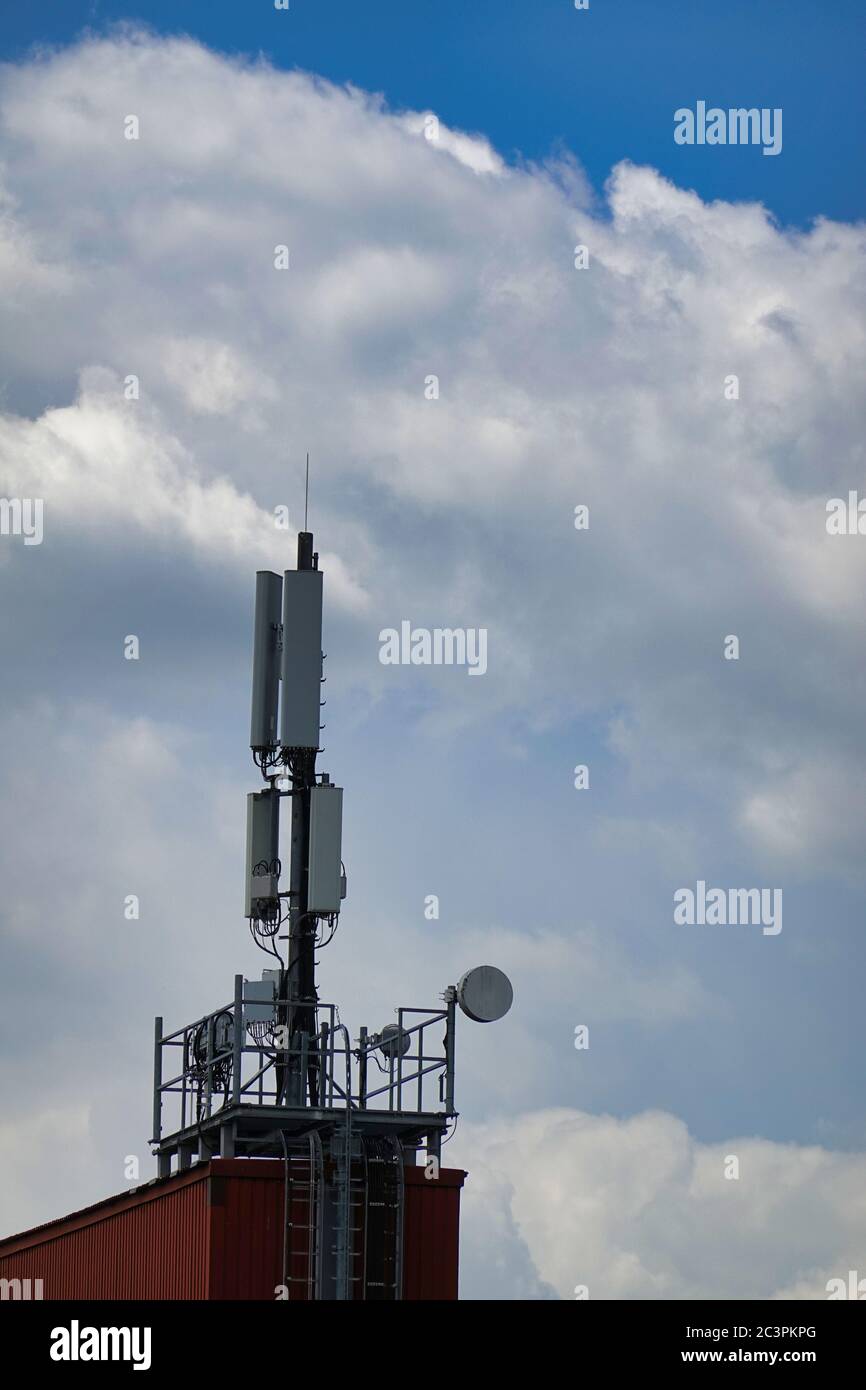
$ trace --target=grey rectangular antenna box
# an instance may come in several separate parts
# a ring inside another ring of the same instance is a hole
[[[328,913],[340,911],[341,902],[341,872],[342,788],[327,784],[314,786],[310,792],[310,821],[308,895],[307,907],[309,912]]]
[[[252,898],[251,877],[256,866],[263,861],[270,866],[279,856],[279,795],[274,789],[247,794],[247,817],[245,895],[245,917],[252,917]]]
[[[280,667],[279,641],[282,612],[282,581],[279,575],[268,571],[259,571],[256,577],[250,747],[254,749],[274,748],[277,744],[278,706]]]
[[[272,1022],[275,1018],[275,986],[273,978],[264,978],[260,981],[250,981],[244,980],[243,992],[244,996],[243,1014],[245,1023],[256,1022]]]
[[[280,729],[280,743],[284,748],[319,749],[319,737],[322,663],[322,571],[305,569],[286,571],[284,577],[283,612],[282,691]]]

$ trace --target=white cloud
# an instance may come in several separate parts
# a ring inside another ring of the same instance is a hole
[[[193,338],[170,340],[165,344],[164,363],[166,380],[176,382],[185,402],[193,410],[204,414],[231,415],[241,405],[257,398],[273,401],[279,396],[275,383],[266,377],[260,377],[253,366],[241,359],[229,344]]]
[[[8,495],[43,498],[49,544],[55,529],[113,547],[120,536],[158,537],[161,544],[175,551],[189,546],[194,556],[222,564],[228,559],[248,573],[251,567],[281,567],[288,559],[287,531],[277,527],[277,513],[265,511],[227,477],[204,478],[180,439],[168,433],[153,410],[139,401],[125,400],[123,383],[106,369],[90,368],[82,373],[81,391],[73,405],[46,411],[35,421],[7,415],[0,417],[0,462]],[[339,556],[326,553],[329,575],[329,596],[335,604],[356,612],[366,607],[366,596]],[[228,360],[218,353],[216,378],[206,387],[200,380],[200,360],[193,366],[188,387],[196,410],[208,410],[207,390],[221,391]]]
[[[514,1277],[501,1297],[542,1297],[546,1285],[562,1299],[574,1298],[577,1285],[588,1285],[590,1299],[719,1299],[827,1298],[826,1281],[862,1267],[866,1238],[866,1214],[859,1199],[866,1173],[866,1156],[742,1137],[713,1145],[695,1142],[682,1122],[663,1112],[648,1112],[625,1120],[562,1109],[527,1114],[486,1126],[463,1125],[449,1147],[449,1157],[471,1170],[463,1199],[464,1221],[484,1232],[481,1258],[474,1252],[462,1296],[482,1297],[499,1258],[518,1239],[531,1259],[514,1262]],[[739,1178],[725,1178],[726,1158],[739,1158]]]
[[[787,774],[777,774],[768,786],[759,788],[746,800],[741,813],[742,830],[762,847],[765,854],[789,872],[820,861],[830,873],[846,872],[855,865],[862,850],[862,826],[866,817],[866,789],[857,766],[845,766],[829,758],[824,761],[817,759],[802,762]]]
[[[412,112],[405,115],[403,119],[406,129],[414,135],[427,139],[433,148],[443,151],[477,174],[494,174],[500,176],[506,175],[506,167],[488,140],[481,136],[473,136],[447,127],[433,112],[419,113]]]
[[[858,353],[863,340],[862,229],[819,222],[808,233],[782,231],[758,205],[707,204],[649,170],[621,163],[610,178],[607,208],[589,211],[568,161],[550,169],[507,169],[484,141],[441,128],[439,145],[423,138],[424,113],[389,114],[380,100],[306,76],[220,58],[191,43],[132,33],[5,70],[2,100],[12,333],[5,361],[25,400],[50,401],[30,439],[6,438],[12,474],[81,471],[79,500],[62,488],[53,514],[78,512],[133,468],[145,484],[136,524],[229,556],[260,550],[258,528],[277,501],[300,499],[303,452],[314,452],[314,518],[342,563],[339,601],[384,610],[396,583],[403,606],[423,602],[436,572],[443,622],[463,606],[492,629],[488,700],[532,716],[627,703],[642,719],[642,743],[734,773],[724,745],[736,739],[744,768],[776,749],[787,764],[816,757],[816,730],[803,728],[802,700],[838,705],[826,731],[839,761],[850,760],[859,712],[840,673],[854,664],[865,634],[860,602],[866,550],[826,537],[823,502],[859,479]],[[77,402],[71,384],[87,365],[141,379],[138,420],[86,392]],[[744,651],[736,675],[719,660],[722,636],[739,625]],[[591,505],[591,531],[577,536],[570,523],[576,501]],[[435,562],[414,544],[419,527],[437,533]],[[273,270],[274,245],[290,245],[292,270]],[[140,115],[141,140],[123,139],[123,115]],[[530,585],[514,559],[539,550]],[[590,269],[572,268],[575,243],[590,247]],[[748,773],[736,794],[744,805],[762,780]],[[723,400],[724,378],[739,375],[740,401]],[[440,377],[440,400],[424,399],[427,375]],[[21,257],[42,271],[20,278]],[[459,590],[447,577],[462,565]]]

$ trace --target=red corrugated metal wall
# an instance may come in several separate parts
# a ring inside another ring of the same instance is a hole
[[[466,1175],[462,1170],[440,1169],[438,1179],[427,1179],[423,1167],[405,1168],[405,1183],[403,1297],[408,1300],[455,1300],[458,1296],[460,1198]]]
[[[273,1299],[281,1281],[284,1195],[283,1166],[279,1160],[216,1159],[138,1190],[117,1196],[63,1219],[0,1242],[0,1279],[42,1279],[44,1299]],[[437,1180],[426,1179],[422,1168],[405,1169],[404,1297],[409,1300],[457,1298],[460,1191],[466,1174],[459,1170],[442,1169]],[[293,1214],[298,1222],[305,1220],[306,1210],[299,1206]]]
[[[218,1300],[273,1299],[282,1277],[284,1188],[283,1165],[277,1160],[212,1160],[208,1179],[210,1222],[209,1298]]]
[[[62,1220],[0,1243],[0,1278],[42,1278],[44,1299],[196,1299],[207,1298],[208,1268],[207,1184],[192,1171],[172,1178],[171,1183],[113,1198]]]

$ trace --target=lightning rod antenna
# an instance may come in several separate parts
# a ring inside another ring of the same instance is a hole
[[[304,531],[308,531],[308,506],[309,484],[309,452],[306,453],[306,470],[305,493],[305,512]]]

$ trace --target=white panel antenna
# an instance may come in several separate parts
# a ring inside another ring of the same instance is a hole
[[[341,907],[343,880],[341,857],[342,808],[343,790],[325,782],[310,789],[309,852],[307,910],[312,913],[327,914],[339,912]]]
[[[268,790],[247,794],[246,870],[245,875],[245,916],[249,918],[262,916],[261,903],[265,900],[273,902],[277,899],[277,881],[279,874],[279,793],[271,786]]]
[[[286,571],[284,576],[283,605],[282,693],[280,727],[280,742],[283,748],[314,750],[319,748],[322,663],[322,572],[311,568]]]
[[[277,745],[282,591],[282,583],[279,575],[268,571],[259,571],[256,578],[250,748],[261,751],[273,749]]]

